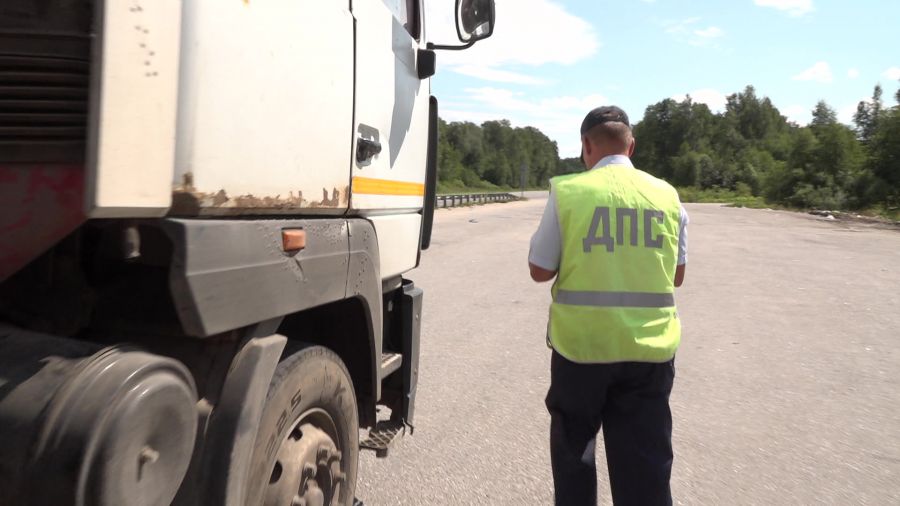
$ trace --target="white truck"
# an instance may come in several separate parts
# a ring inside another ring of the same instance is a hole
[[[402,276],[416,266],[430,239],[436,174],[437,102],[429,93],[437,49],[463,49],[493,34],[494,0],[457,0],[455,12],[461,47],[426,44],[422,0],[3,0],[0,10],[0,505],[352,505],[360,447],[384,455],[393,439],[413,423],[423,291]]]

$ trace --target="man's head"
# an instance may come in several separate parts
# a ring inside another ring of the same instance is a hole
[[[612,155],[620,155],[632,156],[635,144],[627,114],[617,106],[603,106],[592,110],[586,116],[581,126],[582,148],[582,159],[589,170],[604,157]]]

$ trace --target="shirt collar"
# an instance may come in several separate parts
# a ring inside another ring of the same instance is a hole
[[[628,167],[633,168],[633,165],[629,157],[624,155],[611,155],[603,158],[592,168],[592,170],[601,168],[610,165],[622,165]]]

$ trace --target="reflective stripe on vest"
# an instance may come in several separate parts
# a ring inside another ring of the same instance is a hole
[[[674,295],[665,293],[608,292],[557,290],[555,302],[559,304],[601,307],[623,307],[660,308],[670,307],[675,305]]]
[[[680,325],[675,308],[674,283],[680,226],[680,203],[676,191],[667,183],[631,167],[611,165],[583,173],[553,179],[562,239],[562,252],[559,272],[553,290],[548,337],[554,349],[570,360],[583,363],[608,363],[629,361],[664,362],[672,358],[680,340]]]

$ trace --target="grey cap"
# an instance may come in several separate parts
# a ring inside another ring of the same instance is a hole
[[[624,124],[630,128],[630,125],[628,117],[624,110],[616,106],[603,106],[594,109],[586,115],[581,126],[581,135],[585,135],[589,131],[597,125],[609,122],[619,122]]]

